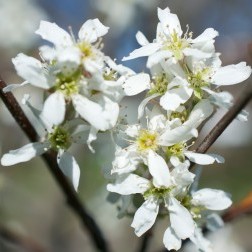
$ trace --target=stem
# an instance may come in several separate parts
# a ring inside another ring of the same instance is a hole
[[[11,230],[3,226],[0,226],[0,236],[2,241],[0,242],[4,243],[5,241],[19,247],[22,251],[33,252],[47,252],[47,250],[33,240],[29,238],[14,232]]]
[[[229,110],[220,120],[200,144],[197,148],[195,152],[201,153],[205,153],[229,125],[236,117],[242,110],[250,100],[252,97],[252,90],[251,85],[248,85],[237,100],[234,103],[234,104]]]
[[[107,244],[103,235],[100,229],[92,217],[85,208],[81,202],[77,194],[66,178],[62,172],[58,167],[56,159],[56,153],[51,151],[46,153],[42,155],[42,157],[56,182],[57,182],[62,192],[65,196],[68,204],[79,218],[84,226],[87,230],[95,246],[101,251],[105,252],[109,251]],[[33,142],[37,141],[38,136],[34,128],[24,113],[22,109],[15,98],[11,92],[5,93],[1,90],[7,85],[0,77],[0,96],[11,114],[22,129],[30,141]]]

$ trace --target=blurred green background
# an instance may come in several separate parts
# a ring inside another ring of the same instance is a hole
[[[20,83],[21,79],[16,75],[11,60],[17,53],[22,52],[34,56],[38,55],[37,47],[45,43],[33,32],[37,29],[41,19],[53,21],[65,29],[70,25],[75,34],[86,19],[98,17],[105,25],[110,26],[110,30],[104,39],[104,52],[120,62],[122,57],[126,55],[138,46],[135,39],[135,33],[140,29],[151,41],[155,36],[155,32],[157,21],[157,13],[156,8],[169,6],[172,12],[178,14],[184,31],[187,23],[196,36],[202,32],[205,28],[212,27],[219,31],[220,35],[216,40],[216,49],[222,53],[223,64],[230,64],[246,61],[251,65],[251,59],[248,53],[248,44],[252,42],[252,0],[138,0],[54,0],[36,0],[0,0],[0,74],[7,83]],[[6,227],[18,234],[34,241],[46,251],[51,252],[90,252],[95,251],[88,236],[83,231],[77,218],[68,207],[62,194],[42,160],[38,157],[29,162],[11,167],[0,167],[0,227]],[[79,190],[79,196],[100,225],[114,252],[136,251],[139,246],[140,239],[135,236],[133,230],[130,226],[131,220],[126,218],[118,220],[115,206],[106,202],[106,183],[101,170],[110,166],[113,158],[113,146],[108,135],[99,135],[98,141],[94,145],[97,153],[93,155],[86,147],[74,148],[76,158],[81,166],[81,176]],[[252,189],[252,120],[250,115],[248,123],[234,121],[209,151],[224,156],[226,160],[225,164],[204,167],[202,177],[199,186],[221,189],[231,193],[235,203],[247,195]],[[29,142],[18,127],[2,103],[0,103],[0,146],[2,155],[11,149],[15,149]],[[252,217],[244,217],[231,224],[228,235],[219,235],[223,240],[227,239],[226,246],[231,240],[238,244],[232,246],[234,252],[252,252],[252,241],[250,235],[252,231]],[[155,234],[152,240],[148,251],[158,251],[163,248],[162,237],[167,223],[160,222],[155,229]],[[0,252],[23,251],[20,247],[9,242],[0,235]],[[137,71],[142,71],[145,67],[145,58],[124,63]],[[35,95],[34,101],[39,103],[39,95],[32,89],[26,88],[15,92],[15,96],[20,100],[24,93],[31,92]],[[202,134],[205,135],[225,111],[220,111],[204,128]],[[244,84],[225,88],[237,97],[244,88]],[[216,244],[215,252],[232,250]],[[135,98],[129,101],[137,106],[139,99]],[[246,109],[252,111],[251,102]],[[136,107],[132,106],[132,113],[135,114]]]

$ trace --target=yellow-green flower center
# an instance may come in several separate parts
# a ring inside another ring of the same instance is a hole
[[[153,196],[160,199],[164,198],[171,190],[172,188],[161,187],[159,188],[155,187],[151,187],[151,188],[146,191],[145,191],[143,195],[145,199],[146,199],[151,196]]]
[[[183,153],[186,146],[185,143],[179,143],[175,144],[171,146],[167,147],[167,154],[170,159],[171,156],[175,156],[179,158],[184,159],[184,157]]]
[[[176,118],[180,119],[183,124],[187,119],[188,115],[188,111],[185,109],[181,112],[179,112],[175,111],[171,113],[170,117],[171,121],[172,119],[176,119]]]
[[[54,89],[63,93],[66,98],[69,98],[70,96],[79,92],[79,83],[78,85],[81,75],[79,70],[72,74],[73,75],[66,76],[60,72],[57,76],[55,83]]]
[[[157,141],[158,134],[156,132],[152,132],[147,130],[141,130],[138,137],[136,141],[137,142],[138,150],[140,151],[144,151],[149,149],[156,150],[158,148]]]
[[[48,135],[48,139],[51,145],[51,148],[55,150],[63,149],[65,150],[69,148],[71,144],[70,136],[68,132],[63,128],[59,126],[55,126],[57,127],[54,127],[53,132],[49,133]]]
[[[190,83],[190,87],[194,90],[194,94],[197,98],[202,99],[203,97],[203,92],[202,88],[205,87],[209,86],[209,82],[207,82],[205,77],[209,74],[210,69],[208,68],[206,68],[202,70],[197,72],[198,73],[189,73],[188,76],[188,82]]]
[[[93,56],[94,54],[92,46],[90,43],[83,41],[77,44],[77,45],[80,50],[82,53],[82,57],[84,58],[88,58]]]
[[[184,56],[183,55],[183,49],[189,47],[189,43],[187,42],[186,38],[180,38],[176,32],[174,31],[169,40],[165,41],[163,48],[164,50],[168,50],[172,52],[174,56],[177,60],[182,60]]]
[[[152,86],[149,92],[147,93],[151,94],[149,95],[156,94],[156,93],[162,95],[166,93],[169,82],[168,79],[165,74],[163,74],[158,76],[157,76],[153,79]]]

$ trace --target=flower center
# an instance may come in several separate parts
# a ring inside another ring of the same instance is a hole
[[[202,88],[205,87],[209,86],[209,82],[208,82],[205,80],[210,71],[210,69],[208,68],[206,68],[202,70],[197,72],[198,73],[189,73],[188,76],[188,82],[190,83],[190,87],[193,88],[194,92],[194,94],[197,98],[202,99],[203,95],[203,91]]]
[[[176,32],[174,31],[171,35],[170,39],[166,41],[165,42],[163,48],[164,50],[168,50],[171,51],[176,59],[179,60],[183,59],[183,49],[187,48],[189,45],[186,38],[180,38]]]
[[[81,75],[79,70],[73,74],[69,76],[65,76],[64,74],[60,73],[57,76],[55,83],[55,90],[57,90],[63,93],[66,98],[72,97],[70,96],[79,92],[79,84],[80,77]]]
[[[154,77],[152,84],[152,87],[149,92],[150,95],[158,93],[158,94],[162,95],[166,93],[169,82],[165,74],[164,74]]]
[[[138,146],[139,151],[144,151],[149,149],[156,150],[158,148],[157,141],[157,133],[148,131],[149,130],[140,130],[140,133],[136,141]]]
[[[188,111],[185,109],[181,112],[179,112],[175,111],[171,113],[170,118],[172,120],[177,118],[181,120],[182,124],[183,123],[187,120],[188,115]]]
[[[80,49],[82,53],[82,57],[85,58],[92,57],[94,53],[93,52],[92,45],[89,43],[84,41],[77,44],[77,45],[79,49]]]
[[[71,144],[70,136],[68,132],[63,128],[59,126],[57,126],[53,128],[53,132],[49,133],[48,135],[48,139],[51,144],[52,149],[56,150],[56,151],[60,149],[64,149],[65,150],[69,148]]]
[[[149,196],[153,196],[158,198],[161,199],[167,195],[171,190],[172,188],[161,187],[159,188],[155,187],[151,187],[151,188],[144,192],[143,196],[146,200]]]
[[[183,153],[186,146],[186,144],[184,143],[178,143],[176,144],[175,144],[171,146],[167,147],[167,154],[170,159],[171,156],[175,156],[179,158],[184,159],[184,157]]]

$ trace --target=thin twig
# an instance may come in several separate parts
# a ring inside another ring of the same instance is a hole
[[[0,225],[0,235],[2,242],[2,243],[6,242],[16,246],[23,251],[32,252],[48,252],[48,251],[35,241],[30,238],[17,233],[5,227]]]
[[[242,110],[245,107],[252,97],[252,90],[251,83],[249,83],[245,89],[244,89],[239,98],[235,101],[233,105],[229,110],[219,121],[196,149],[196,152],[201,153],[205,153],[229,125],[236,117]]]
[[[83,225],[88,231],[95,246],[101,251],[105,252],[109,251],[106,241],[100,229],[94,220],[85,208],[83,204],[80,200],[78,196],[64,175],[58,167],[56,159],[56,153],[52,151],[44,154],[42,156],[50,171],[55,180],[58,184],[65,196],[68,204],[80,219]],[[22,129],[31,142],[37,141],[37,134],[34,128],[31,124],[26,116],[15,98],[11,92],[5,93],[1,90],[7,85],[0,77],[0,96],[8,109],[18,124]]]

